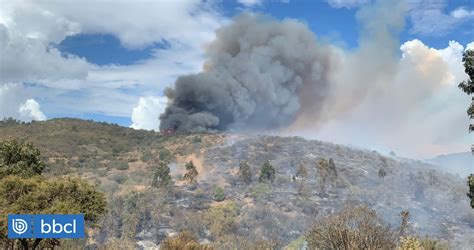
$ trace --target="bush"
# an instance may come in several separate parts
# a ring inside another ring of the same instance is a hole
[[[214,200],[219,202],[225,200],[226,196],[225,197],[224,189],[220,187],[216,187],[214,190],[213,198]]]
[[[211,207],[207,212],[205,216],[205,220],[208,227],[213,237],[217,238],[231,232],[239,212],[237,206],[234,202],[228,202],[230,203],[221,204],[217,206]]]
[[[307,235],[308,245],[310,249],[392,249],[396,246],[396,241],[393,233],[378,216],[375,211],[365,206],[358,206],[356,207],[348,207],[339,213],[323,219],[316,224]]]
[[[174,157],[171,151],[166,149],[162,149],[161,151],[160,149],[159,155],[159,159],[162,161],[168,162],[168,163],[173,161],[174,159]]]
[[[116,161],[111,164],[112,167],[118,170],[125,170],[129,169],[129,167],[128,163],[120,161]]]
[[[213,248],[206,244],[200,244],[196,236],[187,231],[183,231],[176,236],[170,236],[166,237],[160,245],[160,249],[163,250],[182,250],[180,249],[187,250],[210,250]]]

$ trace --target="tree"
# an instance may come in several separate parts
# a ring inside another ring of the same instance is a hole
[[[378,176],[383,179],[387,174],[387,173],[384,168],[380,168],[378,172]]]
[[[75,178],[68,178],[56,180],[48,180],[41,176],[37,176],[26,178],[11,175],[2,179],[0,183],[0,230],[1,238],[6,239],[7,233],[7,226],[6,219],[8,214],[84,214],[85,220],[95,225],[98,220],[106,211],[106,202],[104,194],[97,191],[95,187],[82,180]],[[32,240],[26,239],[20,239],[21,245],[28,250],[31,243],[33,249],[39,246],[41,239]]]
[[[188,181],[189,184],[191,184],[195,182],[198,175],[198,172],[195,166],[192,161],[188,161],[190,162],[186,163],[185,167],[187,171],[183,177],[183,180]]]
[[[308,172],[304,164],[305,163],[301,163],[298,168],[298,169],[296,173],[296,177],[305,178],[309,177],[308,176]]]
[[[168,165],[164,162],[160,162],[156,171],[154,174],[152,183],[152,187],[163,187],[168,186],[171,182],[170,169]]]
[[[273,182],[275,178],[276,174],[275,168],[271,165],[269,161],[267,161],[262,165],[259,178],[259,182],[266,182],[268,181]]]
[[[97,191],[95,187],[80,179],[76,178],[62,178],[54,180],[50,180],[43,177],[41,173],[45,165],[41,161],[40,152],[29,143],[20,143],[14,140],[7,140],[0,142],[0,189],[0,240],[13,248],[18,248],[17,241],[8,239],[7,220],[7,214],[84,214],[85,219],[93,227],[98,220],[106,211],[106,202],[104,194]],[[42,243],[42,239],[18,239],[19,244],[25,249],[36,249]],[[53,247],[60,244],[60,240],[45,240],[42,247]]]
[[[252,176],[250,167],[247,161],[241,161],[239,165],[239,177],[242,182],[246,184],[250,184],[252,180]]]
[[[15,175],[25,177],[29,177],[41,174],[45,166],[45,165],[41,160],[40,151],[34,147],[32,143],[28,142],[19,142],[13,139],[8,139],[0,143],[0,179],[8,175]]]
[[[214,190],[213,197],[214,200],[219,202],[225,200],[226,196],[225,195],[224,189],[220,187],[216,187]]]
[[[299,195],[303,195],[306,193],[305,190],[305,185],[306,179],[308,176],[308,172],[304,164],[305,163],[301,163],[296,173],[294,180],[297,181],[298,187],[298,191],[297,191]]]
[[[317,163],[316,166],[320,182],[320,195],[325,197],[326,193],[326,187],[328,179],[331,178],[335,179],[337,177],[337,173],[334,162],[332,164],[326,158],[320,158]]]
[[[334,177],[337,177],[337,171],[336,166],[333,159],[331,158],[329,158],[329,163],[328,161],[329,167],[329,169]]]
[[[468,196],[471,200],[471,204],[470,202],[472,208],[474,208],[474,174],[472,174],[468,177],[468,181],[469,191]]]
[[[474,94],[474,50],[466,50],[463,56],[462,61],[464,64],[465,72],[469,78],[459,83],[458,87],[464,92],[468,95]],[[474,208],[474,197],[473,193],[474,187],[473,175],[471,173],[468,183],[469,187],[469,191],[468,195],[471,200],[471,207]],[[472,119],[474,119],[474,96],[472,102],[470,106],[467,111],[468,116]],[[474,132],[474,124],[471,123],[468,128],[469,132]],[[474,143],[471,147],[472,152],[474,155]]]

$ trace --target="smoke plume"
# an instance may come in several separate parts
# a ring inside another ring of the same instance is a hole
[[[318,117],[330,87],[329,78],[337,60],[332,47],[317,42],[313,33],[302,23],[292,20],[277,21],[270,18],[252,14],[246,14],[236,18],[232,23],[217,30],[215,40],[206,47],[206,59],[203,72],[179,77],[175,83],[174,88],[167,90],[167,97],[172,101],[161,118],[160,129],[173,129],[190,132],[235,129],[258,130],[285,127],[294,122],[298,114],[310,106],[312,117]]]
[[[160,129],[172,128],[181,131],[243,130],[270,133],[276,132],[280,135],[295,135],[370,148],[386,152],[393,150],[402,155],[413,157],[430,157],[437,154],[467,150],[471,142],[465,130],[469,120],[464,111],[471,100],[457,88],[457,83],[466,78],[461,61],[463,46],[453,40],[446,49],[432,49],[416,39],[402,43],[398,39],[404,27],[404,21],[411,8],[405,1],[378,1],[360,9],[357,14],[360,35],[357,47],[349,50],[321,42],[305,25],[295,20],[279,21],[253,14],[242,15],[216,32],[216,38],[206,49],[206,59],[203,71],[199,73],[180,77],[167,93],[169,104],[161,119]],[[473,42],[466,47],[474,47]]]

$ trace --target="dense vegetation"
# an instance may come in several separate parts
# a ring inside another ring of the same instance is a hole
[[[106,207],[104,195],[96,190],[93,186],[82,180],[77,178],[60,178],[48,179],[41,176],[42,171],[45,165],[40,159],[40,152],[30,143],[24,143],[13,140],[0,141],[0,247],[17,249],[21,245],[22,249],[53,247],[60,244],[60,240],[54,239],[44,241],[41,239],[22,239],[16,240],[8,239],[7,234],[7,214],[84,214],[84,219],[94,225],[105,212]]]

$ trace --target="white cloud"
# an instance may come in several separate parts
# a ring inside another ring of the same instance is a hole
[[[370,0],[327,0],[328,4],[332,7],[337,8],[349,8],[358,7],[362,5],[366,4],[370,2]]]
[[[462,19],[467,18],[474,17],[474,10],[469,10],[464,7],[460,7],[454,10],[450,13],[451,16],[458,19]]]
[[[139,100],[138,106],[134,108],[132,114],[131,118],[134,123],[130,126],[135,129],[139,129],[152,130],[159,131],[160,120],[159,119],[159,115],[164,112],[167,104],[167,97],[141,97]]]
[[[239,3],[243,5],[248,7],[252,7],[257,5],[261,5],[262,4],[262,0],[238,0]]]
[[[474,11],[466,9],[465,7],[460,7],[454,10],[449,13],[445,12],[447,5],[447,1],[445,0],[436,1],[426,0],[419,0],[415,1],[408,1],[408,4],[411,10],[410,13],[410,18],[412,25],[412,32],[418,34],[434,36],[439,36],[447,34],[462,24],[470,21],[470,19],[474,17]]]
[[[0,85],[0,118],[6,118],[11,117],[23,121],[40,120],[44,120],[47,118],[41,110],[39,103],[28,97],[30,96],[25,89],[22,84],[9,83],[9,84]]]
[[[132,4],[128,1],[119,0],[113,2],[101,0],[85,4],[79,1],[12,1],[0,0],[0,51],[2,51],[0,67],[0,87],[8,83],[30,83],[21,87],[33,94],[33,98],[38,99],[47,104],[45,112],[63,115],[86,113],[99,113],[116,116],[129,117],[140,96],[156,95],[161,93],[165,87],[173,83],[177,76],[201,70],[203,58],[202,46],[214,37],[214,32],[226,19],[219,14],[211,3],[199,0],[171,1],[142,1]],[[169,46],[166,50],[154,49],[152,58],[129,65],[114,65],[100,66],[89,63],[82,58],[62,54],[50,44],[58,44],[69,35],[100,33],[115,35],[126,48],[131,49],[142,48],[166,41]]]
[[[19,111],[20,116],[20,120],[37,120],[41,121],[46,120],[46,117],[42,111],[41,112],[40,105],[33,99],[28,99],[25,103],[20,106]]]

